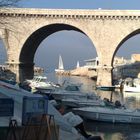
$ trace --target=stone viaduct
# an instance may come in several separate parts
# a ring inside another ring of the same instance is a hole
[[[66,10],[58,9],[35,9],[13,8],[9,8],[5,9],[1,8],[0,11],[0,36],[4,43],[7,53],[7,63],[12,71],[17,74],[17,80],[21,81],[26,78],[32,78],[33,76],[34,60],[34,56],[37,49],[39,45],[45,38],[54,33],[58,31],[67,30],[74,30],[82,33],[89,37],[96,49],[99,60],[98,72],[97,85],[112,85],[112,80],[113,60],[115,55],[121,44],[131,37],[139,33],[140,33],[140,11],[132,10],[80,10],[64,9]]]

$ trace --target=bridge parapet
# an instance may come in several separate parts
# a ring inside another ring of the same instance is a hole
[[[29,76],[32,72],[34,65],[33,61],[34,59],[35,53],[40,43],[46,38],[52,34],[59,31],[68,30],[72,30],[80,32],[86,35],[91,41],[93,43],[96,50],[99,58],[98,75],[99,79],[96,81],[100,81],[101,85],[111,85],[112,71],[112,66],[109,66],[113,63],[113,58],[118,49],[122,43],[134,35],[140,33],[140,10],[82,10],[76,9],[78,10],[70,9],[38,9],[16,8],[0,8],[0,20],[5,22],[3,23],[0,29],[0,36],[4,41],[5,46],[7,53],[7,57],[10,67],[17,68],[16,72],[20,74],[23,72],[24,77]],[[26,63],[20,63],[24,61]]]
[[[50,18],[61,18],[80,19],[84,19],[101,20],[136,20],[140,19],[140,10],[81,10],[65,9],[67,10],[61,9],[36,9],[18,8],[1,8],[0,11],[0,17],[28,17],[45,18],[43,17]]]

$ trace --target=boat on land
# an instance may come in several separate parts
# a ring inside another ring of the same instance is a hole
[[[35,95],[30,92],[19,87],[19,85],[15,82],[3,80],[4,81],[0,80],[0,95],[8,96],[6,97],[13,99],[14,103],[13,114],[10,119],[9,118],[5,116],[6,117],[1,117],[2,113],[2,112],[6,112],[6,114],[10,111],[9,108],[9,104],[8,102],[4,102],[7,103],[7,108],[4,110],[2,111],[0,108],[0,127],[2,124],[4,120],[4,126],[8,126],[9,125],[9,121],[11,119],[15,119],[20,127],[21,125],[22,127],[23,122],[26,118],[28,115],[24,117],[25,116],[21,116],[25,113],[27,113],[25,109],[24,111],[23,108],[28,106],[31,109],[27,110],[32,112],[32,111],[37,115],[39,110],[40,110],[36,105],[37,109],[33,111],[33,108],[32,103],[35,102],[37,106],[40,100],[40,102],[44,103],[44,107],[43,105],[41,109],[42,113],[42,114],[47,112],[45,105],[47,105],[47,97],[46,99],[42,96],[38,94]],[[32,115],[32,114],[33,113],[29,114]]]
[[[99,90],[110,91],[114,91],[116,87],[114,86],[96,86],[96,89]]]
[[[39,125],[37,120],[39,119],[38,117],[42,115],[50,115],[54,116],[54,119],[56,123],[55,125],[59,125],[59,128],[68,132],[78,134],[78,130],[75,127],[75,125],[77,125],[82,122],[82,119],[80,117],[71,113],[73,117],[73,119],[70,114],[70,119],[68,115],[63,116],[63,115],[59,114],[61,113],[49,102],[48,98],[41,96],[43,95],[36,94],[32,94],[32,92],[27,91],[23,89],[15,82],[5,80],[1,81],[0,79],[0,96],[4,95],[6,100],[6,103],[3,104],[0,109],[0,128],[3,127],[7,127],[8,129],[10,119],[15,119],[13,120],[17,121],[18,126],[22,126],[27,125],[28,121],[33,117],[33,118],[37,116],[37,119],[34,119],[32,123],[37,123],[37,125]],[[12,100],[8,100],[11,99],[14,101],[14,104],[8,102]],[[2,113],[6,114],[8,116],[2,116]],[[12,110],[10,104],[11,105],[13,105],[14,108]],[[7,104],[7,106],[4,106],[4,104]],[[11,111],[12,111],[14,112],[12,114]],[[54,128],[57,126],[53,126]],[[48,125],[46,122],[45,124]],[[7,135],[7,130],[6,133]],[[9,115],[10,112],[10,116]],[[72,124],[73,122],[73,126]],[[43,126],[44,127],[44,123]]]
[[[85,118],[90,120],[106,122],[115,123],[125,123],[136,124],[140,124],[140,109],[128,109],[124,107],[119,107],[111,106],[109,107],[84,107],[76,108],[75,107],[74,112],[77,114]]]

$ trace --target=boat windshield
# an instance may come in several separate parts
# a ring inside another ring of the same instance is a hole
[[[33,78],[33,81],[40,82],[46,82],[47,78],[44,76],[45,77],[41,76],[37,76]]]
[[[65,89],[65,90],[70,91],[79,91],[80,90],[78,86],[74,85],[68,85]]]

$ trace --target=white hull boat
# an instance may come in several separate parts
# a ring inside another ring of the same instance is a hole
[[[55,100],[60,100],[62,101],[64,99],[79,99],[81,100],[84,99],[82,100],[87,99],[95,99],[100,98],[94,93],[87,93],[80,91],[80,88],[78,88],[82,85],[78,83],[79,84],[66,83],[65,84],[59,87],[57,87],[53,90],[49,91],[51,92],[45,92],[44,90],[44,94],[50,95],[54,97]]]
[[[69,98],[60,100],[62,101],[62,104],[66,105],[64,106],[73,107],[78,107],[93,106],[105,106],[105,104],[103,100],[102,100],[97,96],[93,96],[93,99],[89,99],[85,97],[86,98]]]
[[[125,85],[124,86],[123,91],[126,92],[133,92],[137,93],[135,92],[140,93],[140,86],[131,86],[127,85],[129,86]]]
[[[74,112],[77,114],[85,118],[92,120],[108,122],[117,123],[133,123],[135,124],[140,123],[140,110],[138,109],[131,109],[119,108],[111,107],[113,108],[101,107],[82,107],[80,108],[76,108],[75,107]]]
[[[45,76],[35,76],[32,80],[28,80],[24,81],[28,83],[27,84],[31,87],[32,91],[34,91],[38,90],[43,91],[47,90],[47,91],[55,88],[56,85],[51,82],[47,81],[47,77]]]
[[[134,93],[139,92],[140,92],[140,79],[138,78],[134,78],[136,79],[133,79],[129,81],[128,82],[126,78],[124,85],[123,86],[123,91],[126,92],[136,92]]]
[[[95,98],[99,97],[97,95],[93,93],[89,93],[75,92],[60,91],[58,92],[54,92],[51,94],[54,98],[55,100],[59,100],[73,98],[73,99],[76,98],[82,99],[83,98],[93,98],[97,97]]]

